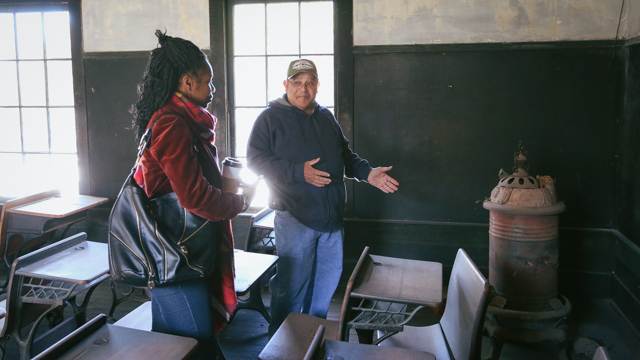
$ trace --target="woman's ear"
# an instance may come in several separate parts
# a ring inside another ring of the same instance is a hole
[[[180,79],[178,86],[178,91],[179,91],[184,94],[190,94],[194,85],[194,79],[188,74],[184,74]]]

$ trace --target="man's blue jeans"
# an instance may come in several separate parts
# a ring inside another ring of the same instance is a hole
[[[343,228],[330,232],[319,232],[306,227],[297,220],[286,211],[276,211],[274,226],[277,252],[279,259],[277,266],[277,272],[270,282],[271,301],[270,305],[271,315],[271,322],[269,326],[269,337],[271,337],[290,313],[301,312],[326,319],[331,299],[338,285],[342,271],[343,257],[343,240],[344,232]]]
[[[212,309],[207,278],[177,284],[155,288],[150,291],[152,304],[152,331],[188,337],[197,339],[199,343],[198,348],[190,359],[217,359],[219,348],[218,341],[213,329],[212,318]]]

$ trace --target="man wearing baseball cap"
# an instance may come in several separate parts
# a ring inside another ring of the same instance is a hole
[[[247,153],[247,165],[255,174],[263,174],[270,191],[269,206],[277,211],[274,224],[276,245],[279,258],[276,275],[270,280],[271,302],[271,322],[269,326],[269,338],[273,335],[289,313],[300,312],[326,318],[331,299],[338,285],[342,269],[344,228],[343,223],[346,197],[344,177],[368,182],[386,193],[392,193],[398,190],[398,182],[385,173],[393,167],[373,168],[350,149],[339,125],[332,113],[315,101],[319,85],[317,68],[312,60],[298,59],[290,63],[284,85],[286,92],[281,98],[270,102],[267,108],[257,117],[249,139]]]

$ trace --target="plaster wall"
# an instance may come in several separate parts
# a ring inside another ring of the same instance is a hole
[[[417,44],[514,42],[603,40],[615,38],[622,7],[623,0],[412,0],[353,0],[354,28],[354,46]],[[628,22],[630,32],[640,32],[639,16],[640,0],[626,0],[627,14],[637,20]],[[626,34],[625,27],[619,34]]]
[[[625,15],[622,23],[624,31],[623,37],[627,39],[631,39],[640,36],[640,0],[626,0],[625,9]]]
[[[210,45],[209,36],[209,0],[83,0],[82,5],[84,52],[109,52],[150,50],[156,47],[157,39],[154,34],[156,29],[167,30],[167,35],[180,37],[190,40],[203,49],[209,49]]]

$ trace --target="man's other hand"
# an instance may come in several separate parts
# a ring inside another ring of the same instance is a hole
[[[387,167],[377,167],[370,171],[367,181],[372,185],[378,188],[382,191],[386,193],[393,193],[398,190],[399,182],[393,178],[386,174],[386,172],[391,170],[392,166]]]
[[[330,177],[329,179],[330,174],[326,172],[315,169],[313,166],[320,161],[320,158],[316,158],[316,159],[305,162],[304,167],[304,176],[306,182],[317,187],[323,187],[331,182]]]

